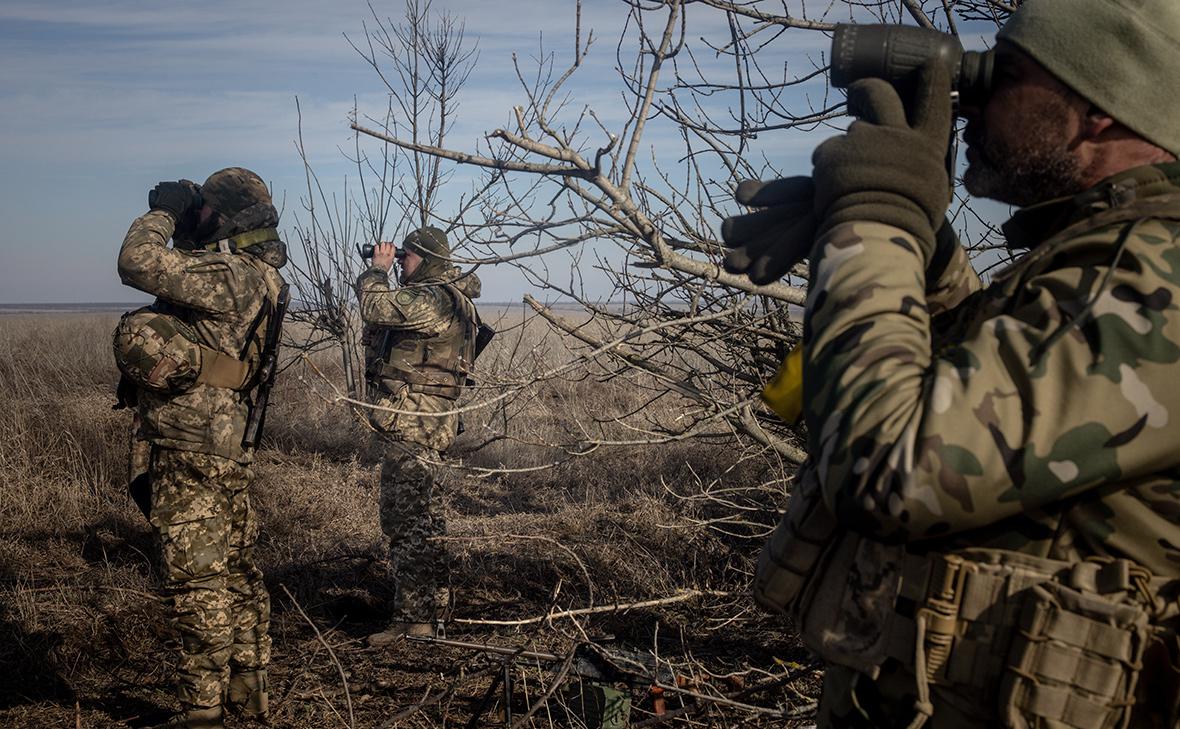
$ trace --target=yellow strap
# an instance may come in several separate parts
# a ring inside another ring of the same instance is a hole
[[[763,390],[761,399],[781,418],[789,424],[795,423],[801,415],[803,403],[802,343],[791,350],[772,379]]]
[[[202,353],[201,368],[196,382],[209,386],[237,390],[242,389],[248,380],[250,373],[249,364],[238,359],[207,347],[201,345]]]

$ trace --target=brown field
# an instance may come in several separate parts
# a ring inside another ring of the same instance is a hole
[[[806,709],[818,677],[783,622],[758,614],[746,594],[760,527],[774,520],[775,497],[740,496],[751,510],[734,524],[715,499],[687,498],[703,483],[719,491],[768,481],[770,468],[759,458],[735,460],[733,443],[689,441],[605,449],[572,459],[547,444],[572,438],[591,421],[602,434],[611,434],[611,413],[637,408],[644,400],[624,385],[571,376],[547,381],[519,396],[504,411],[473,412],[451,458],[464,465],[444,477],[453,566],[454,620],[510,621],[567,609],[655,600],[697,590],[710,594],[667,604],[515,626],[452,622],[448,637],[565,655],[578,641],[592,641],[610,650],[653,651],[689,690],[766,708]],[[0,727],[143,727],[164,718],[172,705],[167,624],[153,590],[152,544],[147,524],[125,495],[128,412],[111,410],[116,374],[109,351],[114,315],[22,315],[0,316],[0,475],[7,491],[0,502]],[[496,659],[464,650],[403,642],[385,653],[366,648],[364,636],[384,627],[386,563],[378,522],[375,468],[367,457],[368,435],[343,406],[327,402],[328,387],[297,362],[279,380],[252,491],[263,527],[258,552],[274,602],[271,725],[281,727],[467,726],[501,664]],[[523,724],[519,720],[556,679],[559,666],[518,661],[513,668],[512,710],[519,726],[583,726],[562,697],[578,684],[573,676]],[[803,726],[810,719],[785,720],[668,691],[663,726]],[[532,330],[524,332],[533,367],[544,367],[568,357],[560,343]],[[482,364],[524,377],[509,334],[498,339]],[[648,687],[634,686],[632,723],[654,722]],[[504,704],[496,693],[476,726],[503,726]],[[652,418],[675,418],[677,407],[662,400]],[[330,353],[316,359],[331,374]],[[515,469],[489,475],[475,469]]]

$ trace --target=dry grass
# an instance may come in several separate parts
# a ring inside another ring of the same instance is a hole
[[[114,316],[21,315],[0,318],[0,475],[7,490],[0,502],[0,727],[141,726],[159,718],[171,705],[166,623],[152,592],[151,538],[146,524],[124,493],[128,413],[111,411],[115,373],[108,347]],[[544,470],[479,477],[467,470],[449,470],[445,480],[455,598],[452,617],[470,620],[523,618],[556,609],[667,597],[689,588],[731,593],[615,615],[520,629],[456,624],[451,637],[562,652],[581,637],[630,650],[657,648],[689,671],[725,674],[761,669],[779,674],[804,656],[782,626],[751,611],[745,592],[758,541],[701,526],[718,515],[715,501],[675,497],[702,482],[727,486],[766,480],[768,466],[757,458],[734,464],[734,445],[685,441],[655,446],[599,450]],[[348,714],[338,668],[280,587],[286,587],[322,631],[346,674],[357,727],[382,726],[406,707],[442,691],[442,698],[400,722],[400,726],[464,726],[488,684],[489,659],[461,651],[405,644],[383,654],[365,648],[362,637],[382,627],[388,595],[376,504],[376,472],[367,458],[368,435],[343,408],[324,400],[325,386],[297,365],[284,373],[276,392],[253,491],[263,529],[258,552],[274,601],[274,725],[285,727],[345,726]],[[509,409],[473,413],[453,457],[475,467],[542,465],[568,457],[542,444],[584,435],[588,421],[599,437],[612,431],[610,415],[642,404],[623,382],[605,384],[574,377],[547,382],[515,399]],[[520,351],[506,335],[483,363],[494,377],[523,377]],[[799,704],[798,690],[813,691],[814,678],[742,698],[765,706]],[[531,365],[547,367],[569,355],[539,332],[527,331],[518,339],[526,349],[545,348]],[[518,714],[552,674],[518,669]],[[709,710],[696,718],[715,727],[762,721],[738,710]],[[578,724],[572,719],[543,709],[532,726]],[[751,672],[713,684],[726,691],[761,676]],[[677,416],[675,403],[661,402],[668,418]],[[774,518],[768,502],[760,521]]]

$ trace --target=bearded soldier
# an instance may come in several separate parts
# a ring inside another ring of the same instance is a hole
[[[163,591],[178,638],[177,691],[182,710],[165,727],[223,727],[223,696],[230,708],[253,718],[264,718],[267,710],[266,670],[270,655],[269,596],[252,554],[259,528],[250,503],[251,463],[271,378],[278,332],[288,293],[278,269],[286,263],[285,247],[276,230],[278,215],[264,182],[252,171],[233,167],[216,172],[201,186],[185,181],[159,183],[149,197],[150,211],[133,222],[119,253],[118,270],[124,284],[157,296],[155,304],[125,315],[115,333],[115,357],[124,376],[120,395],[137,403],[138,436],[151,446],[146,473],[135,482],[148,490],[140,495],[161,551]]]
[[[819,719],[820,727],[1173,727],[1179,722],[1180,460],[1175,420],[1180,414],[1180,98],[1173,91],[1180,62],[1180,4],[1172,0],[1026,0],[997,35],[990,95],[966,104],[967,191],[1022,207],[1003,228],[1010,248],[1029,250],[984,289],[942,224],[951,194],[944,160],[952,121],[949,69],[934,61],[920,69],[912,96],[875,77],[849,88],[849,109],[859,120],[813,153],[813,177],[745,188],[743,202],[781,206],[727,222],[728,237],[738,246],[730,267],[765,275],[771,253],[750,243],[748,226],[805,208],[816,224],[803,344],[804,404],[810,459],[799,473],[787,512],[761,555],[754,594],[762,606],[792,613],[805,640],[827,663]]]
[[[372,401],[379,406],[370,416],[383,457],[380,469],[380,522],[388,539],[394,591],[392,623],[387,630],[368,637],[371,646],[385,646],[404,635],[432,635],[447,599],[448,580],[445,547],[437,538],[446,532],[440,495],[435,483],[441,454],[453,443],[458,427],[457,400],[475,358],[480,320],[472,300],[480,295],[480,280],[473,274],[464,275],[449,263],[450,249],[443,230],[428,226],[408,234],[400,250],[388,242],[375,245],[371,267],[359,276],[357,286],[361,315],[366,325],[366,374]],[[396,258],[400,262],[399,287],[391,290],[387,273]]]

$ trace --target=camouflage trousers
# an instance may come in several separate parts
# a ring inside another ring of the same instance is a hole
[[[169,619],[175,630],[178,653],[177,694],[184,707],[219,707],[230,674],[266,668],[270,657],[270,601],[261,573],[252,558],[259,527],[247,493],[252,474],[249,467],[219,456],[156,447],[151,461],[152,505],[150,520],[160,549],[164,598],[172,611]]]
[[[440,452],[415,443],[378,436],[384,439],[380,476],[380,521],[383,532],[389,540],[389,558],[391,563],[394,593],[392,621],[430,622],[439,617],[439,608],[445,608],[445,593],[449,582],[445,545],[436,538],[445,535],[445,522],[439,490],[436,486],[437,466],[422,461],[439,462]]]

